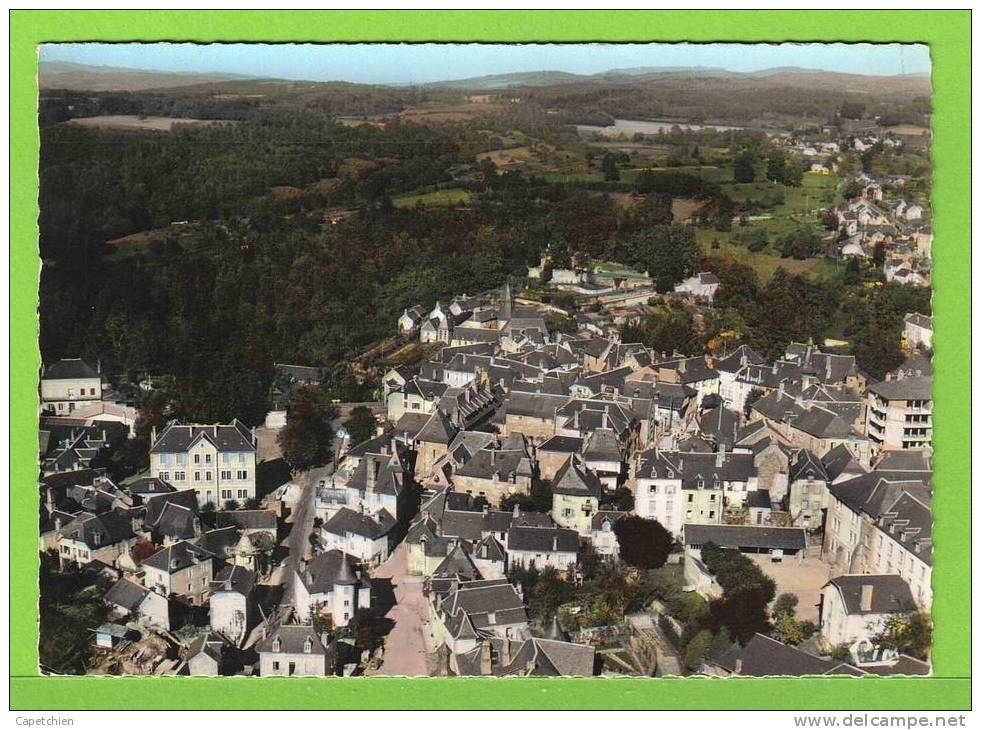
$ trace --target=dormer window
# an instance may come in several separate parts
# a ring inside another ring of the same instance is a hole
[[[305,639],[303,649],[304,653],[308,653],[308,654],[312,652],[312,640],[309,636]]]
[[[273,640],[271,648],[273,652],[280,652],[282,649],[281,640],[279,636],[276,636]]]

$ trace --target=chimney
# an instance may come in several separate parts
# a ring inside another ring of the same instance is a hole
[[[719,448],[716,457],[716,467],[720,468],[724,465],[726,454],[726,449],[725,445],[720,443]]]
[[[496,462],[496,451],[497,450],[494,449],[490,450],[490,458],[491,466],[494,466]]]
[[[367,487],[373,490],[376,483],[377,465],[374,459],[369,456],[366,462],[366,477]]]
[[[772,366],[772,374],[776,375],[778,371],[778,366],[776,361],[775,360]]]
[[[558,539],[557,534],[553,535],[552,548],[552,552],[557,552],[558,548]]]
[[[683,357],[680,361],[679,359],[678,372],[681,373],[685,373],[686,371],[687,365],[686,361]]]
[[[864,612],[869,612],[872,608],[872,602],[874,586],[870,584],[862,584],[861,589],[860,610]]]
[[[480,647],[481,669],[481,674],[485,676],[491,675],[493,672],[492,654],[491,645],[489,641],[482,642]]]
[[[520,515],[520,510],[519,506],[516,502],[515,504],[512,513],[514,518],[518,518]]]
[[[733,674],[739,675],[742,673],[743,663],[742,657],[735,660],[735,664]]]

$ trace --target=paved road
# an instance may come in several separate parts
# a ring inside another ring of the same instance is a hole
[[[276,568],[271,576],[270,583],[283,585],[283,592],[279,606],[293,605],[293,583],[295,579],[295,570],[301,560],[313,557],[313,548],[309,540],[315,516],[314,506],[316,490],[322,480],[328,480],[333,472],[333,463],[324,466],[299,473],[292,481],[301,486],[301,493],[298,500],[292,507],[293,511],[289,519],[292,526],[286,542],[289,553],[281,565]],[[340,419],[335,419],[331,425],[336,434],[341,424]],[[335,453],[341,446],[340,440],[335,437],[332,446]]]
[[[429,674],[427,660],[424,622],[428,611],[428,605],[422,591],[423,586],[420,578],[407,576],[407,546],[402,542],[388,561],[373,572],[372,579],[391,579],[394,589],[395,603],[385,616],[394,622],[394,626],[386,638],[383,662],[377,674],[385,676],[425,676]]]

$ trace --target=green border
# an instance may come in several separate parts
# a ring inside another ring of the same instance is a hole
[[[970,703],[970,11],[114,11],[14,11],[10,13],[11,131],[10,372],[10,586],[12,599],[10,622],[10,709],[388,709],[456,708],[597,709],[968,709]],[[935,468],[935,676],[930,678],[714,679],[658,680],[628,679],[339,679],[327,680],[37,677],[36,438],[37,378],[37,212],[36,45],[43,42],[92,41],[499,41],[837,41],[920,42],[931,45],[934,87],[936,387]]]

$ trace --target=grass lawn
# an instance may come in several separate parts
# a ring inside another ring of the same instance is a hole
[[[729,257],[739,262],[750,266],[756,271],[761,285],[765,285],[780,266],[793,275],[810,275],[815,268],[826,263],[821,257],[802,260],[781,257],[770,248],[754,253],[744,246],[730,242],[731,232],[721,232],[711,229],[696,229],[696,237],[704,255]],[[720,242],[719,248],[714,248],[713,243],[716,239]]]
[[[449,189],[417,194],[408,194],[396,197],[393,201],[393,206],[401,208],[412,207],[419,203],[425,206],[445,206],[460,203],[469,203],[473,195],[468,191],[461,188],[447,188]]]

